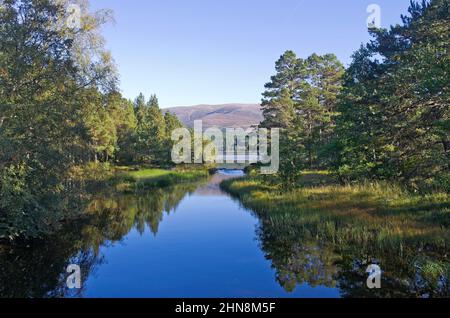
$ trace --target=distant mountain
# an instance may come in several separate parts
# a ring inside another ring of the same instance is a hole
[[[188,107],[176,107],[164,109],[164,113],[168,111],[175,115],[188,127],[193,128],[195,120],[202,120],[204,128],[214,127],[225,128],[235,128],[239,127],[246,128],[257,125],[263,120],[261,106],[257,104],[225,104],[221,105],[200,105]]]

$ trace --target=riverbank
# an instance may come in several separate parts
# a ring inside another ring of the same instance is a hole
[[[61,194],[63,204],[59,205],[55,210],[39,211],[53,216],[52,222],[47,222],[43,228],[35,229],[34,224],[12,224],[4,222],[0,217],[0,253],[3,246],[14,244],[28,243],[29,240],[44,238],[58,231],[61,227],[76,221],[81,218],[87,217],[86,211],[91,201],[100,196],[112,196],[161,189],[178,185],[194,183],[208,179],[210,171],[207,167],[189,166],[184,166],[173,169],[166,169],[136,166],[116,166],[106,163],[91,163],[87,165],[72,168],[69,172],[69,178],[71,182],[67,184],[71,190]],[[16,229],[13,234],[3,231],[9,227]]]
[[[126,192],[152,189],[153,188],[163,188],[179,184],[195,182],[206,179],[210,174],[207,169],[185,169],[173,170],[151,169],[140,169],[142,170],[133,171],[119,172],[115,174],[114,178],[117,183],[116,183],[115,187],[117,191]]]
[[[239,200],[245,208],[253,210],[260,220],[263,241],[271,242],[263,247],[270,251],[272,262],[294,276],[288,276],[286,285],[299,280],[297,270],[284,266],[287,256],[294,264],[298,262],[299,249],[308,255],[306,259],[317,258],[330,267],[339,266],[343,271],[347,270],[364,281],[365,270],[368,264],[380,264],[384,272],[383,285],[396,286],[393,290],[402,289],[413,297],[429,296],[447,297],[450,293],[450,262],[448,253],[450,249],[450,195],[443,193],[420,195],[412,194],[398,186],[380,183],[342,186],[334,183],[328,174],[310,172],[305,174],[298,188],[286,190],[271,177],[252,176],[224,181],[221,185],[222,189]],[[361,294],[367,292],[361,287]]]
[[[409,193],[398,186],[380,183],[343,186],[333,183],[327,174],[311,172],[304,175],[304,184],[295,189],[285,190],[278,184],[273,184],[262,178],[257,176],[225,181],[221,185],[224,190],[236,197],[247,207],[253,210],[262,217],[274,222],[283,223],[287,219],[290,226],[306,227],[311,234],[328,241],[344,241],[348,243],[366,244],[373,244],[381,248],[396,246],[407,243],[413,243],[418,246],[432,246],[447,252],[450,244],[450,195],[443,193],[437,193],[425,195],[417,195]]]
[[[305,198],[304,210],[296,210],[302,204],[288,198],[285,203],[276,200],[286,194],[282,188],[258,176],[226,181],[222,185],[236,185],[234,198],[217,189],[217,185],[224,179],[240,177],[241,171],[220,171],[204,182],[186,183],[168,187],[128,193],[118,192],[99,194],[91,200],[86,210],[86,217],[78,219],[44,239],[13,247],[6,253],[0,253],[0,268],[5,268],[0,275],[0,296],[5,297],[41,297],[54,290],[63,292],[62,296],[71,297],[70,291],[65,288],[65,269],[70,264],[79,264],[87,277],[95,273],[95,280],[87,279],[85,296],[97,297],[126,296],[182,297],[192,295],[191,282],[195,280],[199,297],[211,296],[220,289],[220,296],[246,297],[251,289],[253,296],[270,297],[316,297],[319,290],[321,296],[344,297],[449,297],[448,244],[429,244],[427,238],[417,244],[406,241],[384,241],[381,247],[371,237],[370,226],[364,223],[364,215],[353,223],[353,217],[348,218],[342,206],[340,216],[337,209],[307,210],[325,200],[318,193]],[[379,264],[383,271],[382,290],[369,290],[366,286],[368,264]],[[322,188],[333,179],[326,172],[319,175],[308,173],[303,179],[305,192]],[[262,200],[273,199],[267,207],[252,205],[253,209],[243,209],[236,197],[260,196]],[[135,177],[159,178],[168,174],[166,170],[130,171],[128,167],[124,173],[131,173]],[[174,265],[180,258],[185,265],[186,271],[173,271]],[[120,280],[111,279],[110,270],[123,273]],[[362,233],[364,225],[368,231],[361,241],[355,234]],[[216,277],[214,285],[203,277]],[[130,283],[123,288],[123,279]],[[233,278],[236,283],[228,287]]]
[[[195,182],[206,179],[212,173],[207,167],[185,166],[174,169],[166,169],[155,167],[127,166],[113,166],[102,164],[92,164],[88,166],[80,168],[76,171],[76,179],[84,180],[91,192],[99,191],[100,192],[126,192],[141,191],[156,188],[162,188],[180,184]]]

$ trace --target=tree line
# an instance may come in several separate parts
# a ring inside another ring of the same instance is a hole
[[[159,107],[159,103],[156,95],[152,95],[148,101],[142,93],[133,101],[123,98],[119,92],[114,91],[103,94],[97,89],[90,89],[85,91],[83,104],[86,108],[82,113],[82,122],[85,130],[87,146],[84,150],[80,162],[111,163],[126,165],[136,165],[169,166],[171,161],[170,155],[172,147],[171,133],[174,129],[184,127],[177,117],[169,112],[163,113]]]
[[[286,51],[276,63],[276,73],[266,87],[263,97],[264,120],[260,126],[267,128],[278,127],[283,129],[281,144],[281,176],[287,184],[294,184],[303,169],[330,169],[344,182],[367,180],[388,180],[399,181],[417,189],[434,188],[450,190],[450,148],[449,91],[448,16],[448,0],[432,0],[419,3],[412,1],[406,16],[402,16],[402,23],[386,29],[369,29],[372,40],[358,49],[353,55],[351,64],[345,70],[334,54],[320,55],[314,54],[305,59],[298,58],[293,51]]]
[[[2,0],[0,8],[0,239],[40,236],[50,231],[78,210],[87,196],[79,179],[74,176],[73,169],[94,162],[111,162],[119,164],[145,164],[163,166],[170,165],[171,130],[183,126],[175,116],[161,111],[155,95],[146,100],[142,94],[133,101],[123,98],[118,89],[119,80],[111,54],[105,49],[99,28],[111,19],[110,11],[90,13],[86,0],[75,1],[80,6],[79,23],[65,23],[73,18],[67,9],[73,0]],[[276,63],[276,72],[263,93],[264,128],[278,127],[283,129],[281,136],[281,176],[287,185],[293,184],[305,169],[330,169],[344,182],[368,179],[401,181],[414,187],[431,186],[449,189],[450,141],[449,103],[448,0],[433,0],[420,3],[412,2],[407,16],[402,17],[402,24],[386,29],[371,29],[372,40],[354,53],[352,62],[346,69],[333,54],[320,55],[314,54],[304,60],[288,50]]]
[[[73,18],[68,7],[74,1],[58,0],[2,0],[0,8],[0,238],[33,237],[48,233],[64,219],[71,217],[71,211],[76,211],[86,195],[80,182],[71,171],[76,167],[93,162],[112,162],[120,164],[137,164],[168,165],[170,161],[170,130],[181,126],[180,121],[170,113],[163,114],[159,107],[157,98],[153,95],[147,102],[142,94],[133,102],[122,97],[118,89],[118,77],[113,60],[105,45],[98,29],[112,17],[109,11],[89,13],[87,1],[76,1],[80,8],[79,23],[66,23]]]

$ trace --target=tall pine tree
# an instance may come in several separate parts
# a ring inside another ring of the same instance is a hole
[[[448,90],[449,86],[448,23],[448,0],[434,0],[420,3],[411,2],[408,16],[402,16],[403,23],[387,29],[370,30],[373,40],[354,55],[354,60],[347,73],[345,88],[340,108],[341,116],[338,138],[342,153],[337,164],[340,174],[352,178],[369,178],[402,180],[418,186],[424,183],[431,183],[438,178],[448,185],[449,163],[449,101]]]

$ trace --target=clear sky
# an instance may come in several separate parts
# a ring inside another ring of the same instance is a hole
[[[264,86],[274,72],[274,63],[285,50],[293,50],[302,58],[315,52],[320,54],[335,53],[342,62],[348,64],[352,52],[369,39],[365,22],[370,14],[366,12],[368,4],[378,4],[381,8],[382,27],[400,23],[400,14],[406,14],[410,0],[185,0],[91,0],[91,9],[109,8],[113,10],[116,23],[104,27],[102,32],[115,59],[120,73],[121,89],[125,97],[134,99],[141,91],[147,96],[154,93],[158,96],[162,107],[180,106],[200,104],[243,103],[259,103]]]

